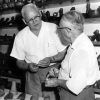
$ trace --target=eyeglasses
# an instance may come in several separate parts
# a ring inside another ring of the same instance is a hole
[[[67,27],[57,27],[58,30],[65,29],[68,31],[68,30],[71,31],[71,28]]]
[[[27,21],[26,22],[27,24],[31,22],[35,23],[36,22],[38,21],[41,16],[35,16],[35,17],[30,19]]]

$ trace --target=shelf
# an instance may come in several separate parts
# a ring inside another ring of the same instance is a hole
[[[94,24],[93,23],[95,24],[100,23],[100,17],[96,18],[86,18],[85,20],[85,24],[89,24],[87,23],[92,24],[90,23]]]
[[[94,88],[94,93],[99,94],[100,94],[100,89],[96,88]]]
[[[96,46],[100,46],[100,42],[93,42],[93,45]]]

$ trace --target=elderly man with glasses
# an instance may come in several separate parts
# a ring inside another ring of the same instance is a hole
[[[41,20],[41,15],[38,9],[35,5],[30,3],[22,7],[21,13],[23,18],[23,20],[27,26],[18,33],[15,38],[14,43],[11,54],[11,56],[17,59],[17,64],[19,68],[26,70],[26,79],[25,88],[25,92],[32,95],[32,96],[31,100],[39,100],[39,97],[42,97],[42,91],[41,84],[43,83],[50,68],[51,66],[52,68],[54,64],[55,67],[59,66],[59,61],[61,60],[61,56],[60,58],[61,55],[63,60],[64,56],[64,55],[66,51],[66,46],[62,45],[58,36],[56,33],[57,26],[55,25],[57,24],[45,22]]]
[[[47,77],[45,84],[48,87],[54,87],[58,86],[59,88],[59,90],[60,100],[94,100],[95,98],[93,89],[92,85],[100,78],[98,76],[100,72],[99,73],[98,61],[97,63],[96,53],[94,47],[92,43],[86,34],[83,32],[84,28],[84,19],[81,13],[73,10],[64,14],[62,18],[61,19],[58,29],[58,34],[62,44],[67,45],[67,43],[70,43],[70,45],[67,51],[67,53],[64,59],[61,64],[61,67],[59,71],[54,70],[47,76],[50,76],[50,74],[55,75],[57,75],[57,71],[58,73],[58,78],[53,78]]]

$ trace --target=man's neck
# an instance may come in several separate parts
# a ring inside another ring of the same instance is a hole
[[[35,30],[31,30],[33,34],[34,34],[38,37],[39,34],[41,29],[41,25],[40,25],[39,29]]]
[[[40,30],[36,31],[38,30],[34,31],[31,30],[33,34],[37,36],[38,37]]]

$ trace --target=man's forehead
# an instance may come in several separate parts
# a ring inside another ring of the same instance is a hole
[[[25,17],[33,17],[39,15],[39,13],[37,11],[33,10],[29,10],[25,13]]]
[[[68,20],[63,18],[63,20],[62,18],[59,24],[59,26],[65,26],[63,27],[67,26],[71,26],[73,24]]]

